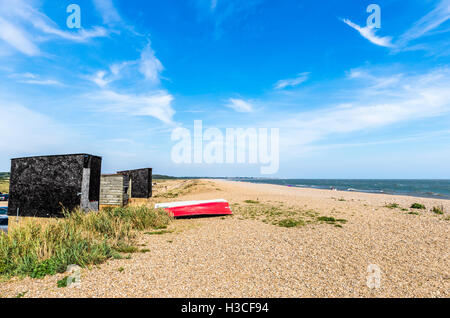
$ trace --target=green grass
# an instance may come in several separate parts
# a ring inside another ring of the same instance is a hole
[[[389,203],[391,204],[386,204],[385,207],[391,209],[401,208],[400,207],[400,205],[396,203]]]
[[[337,222],[344,224],[347,223],[347,220],[343,219],[337,219],[333,217],[323,216],[319,216],[321,217],[317,217],[317,220],[321,222],[324,222],[328,224],[335,224],[336,226]]]
[[[68,286],[68,280],[71,279],[75,279],[73,278],[69,278],[69,276],[67,276],[62,279],[58,281],[57,282],[57,287],[60,288],[64,288]]]
[[[142,249],[138,252],[143,253],[151,252],[150,251],[150,249]]]
[[[146,235],[161,235],[173,232],[168,230],[163,229],[161,230],[160,230],[149,232],[145,232]]]
[[[414,211],[410,211],[409,213],[408,211],[408,214],[413,215],[419,215],[419,213]]]
[[[126,244],[119,244],[115,246],[114,249],[115,250],[120,253],[136,253],[139,249],[135,246],[130,245]]]
[[[26,292],[19,293],[14,297],[16,298],[21,298],[25,296],[25,294],[29,291],[24,291]]]
[[[285,219],[280,221],[276,224],[279,225],[281,227],[287,227],[287,228],[300,226],[304,226],[305,224],[306,223],[302,220],[289,219]]]
[[[324,222],[328,224],[334,224],[339,223],[343,224],[347,222],[346,220],[320,216],[318,212],[310,209],[304,209],[296,207],[290,207],[279,205],[275,205],[264,203],[258,204],[251,204],[243,206],[234,206],[234,211],[237,217],[242,220],[246,219],[257,220],[261,221],[267,224],[270,224],[282,227],[298,227],[321,222]]]
[[[118,268],[119,273],[120,272],[123,272],[125,270],[123,269],[125,268],[122,267]]]
[[[142,207],[111,208],[97,212],[85,213],[81,211],[65,212],[66,217],[50,224],[42,225],[35,221],[19,227],[13,228],[8,235],[0,233],[0,277],[27,276],[34,278],[41,278],[45,276],[65,272],[68,265],[74,264],[85,267],[102,263],[111,258],[119,258],[118,253],[129,253],[139,251],[133,244],[138,231],[153,229],[159,229],[167,226],[172,218],[163,210],[155,210],[144,206]]]
[[[259,204],[260,202],[259,201],[251,200],[245,200],[244,202],[248,204]]]
[[[444,214],[444,210],[443,206],[436,206],[432,208],[432,212],[439,215],[443,215]]]
[[[154,196],[156,198],[176,198],[181,195],[185,195],[191,192],[196,188],[202,184],[197,180],[188,180],[185,185],[184,183],[181,187],[178,187]]]
[[[426,208],[423,204],[417,203],[413,203],[410,207],[410,208],[415,209],[426,209]]]
[[[0,192],[5,193],[9,193],[9,181],[4,180],[0,180]]]

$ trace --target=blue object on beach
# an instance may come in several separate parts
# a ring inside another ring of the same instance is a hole
[[[7,207],[0,207],[0,215],[7,215],[8,209]]]

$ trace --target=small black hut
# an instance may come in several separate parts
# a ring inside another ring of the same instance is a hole
[[[120,174],[128,175],[130,180],[131,194],[131,198],[148,198],[152,196],[152,168],[146,168],[142,169],[138,169],[116,172]]]
[[[67,155],[57,155],[16,158],[11,160],[10,195],[8,214],[16,216],[17,208],[20,216],[59,217],[63,216],[62,211],[62,206],[70,211],[79,206],[85,210],[98,210],[98,206],[100,191],[101,157],[85,154],[69,154]]]

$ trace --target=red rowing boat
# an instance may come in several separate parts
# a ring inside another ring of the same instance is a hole
[[[190,201],[179,202],[161,203],[155,205],[155,208],[163,208],[175,217],[188,216],[211,215],[227,215],[232,214],[232,212],[227,201],[222,199],[218,199],[216,200]]]

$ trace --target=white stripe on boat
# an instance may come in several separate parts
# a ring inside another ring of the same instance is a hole
[[[173,202],[165,203],[161,203],[155,204],[155,208],[171,208],[184,206],[199,205],[209,203],[218,203],[222,202],[223,203],[227,203],[227,201],[223,199],[218,199],[214,200],[205,200],[191,201]]]

